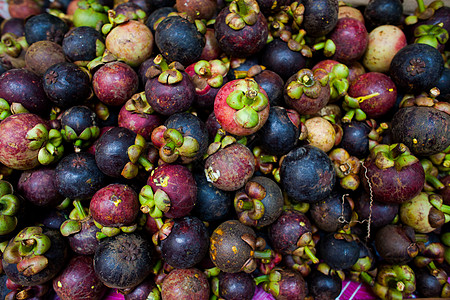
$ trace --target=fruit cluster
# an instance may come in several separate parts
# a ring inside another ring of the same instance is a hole
[[[253,299],[257,285],[276,299],[335,299],[341,292],[343,279],[364,283],[379,299],[401,299],[413,296],[450,298],[450,226],[450,42],[450,6],[439,0],[426,4],[418,0],[415,12],[405,13],[401,0],[370,0],[364,7],[334,0],[117,0],[8,0],[10,17],[1,22],[0,61],[0,269],[5,287],[1,296],[10,299],[102,299],[109,289],[117,289],[125,299]]]

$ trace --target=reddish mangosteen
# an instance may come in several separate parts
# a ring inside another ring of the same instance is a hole
[[[174,219],[168,219],[164,224],[160,230],[159,236],[160,242],[161,255],[165,262],[171,266],[180,269],[193,267],[195,265],[201,262],[208,252],[209,246],[209,235],[206,227],[202,221],[196,217],[190,216],[185,216],[185,217]]]
[[[139,201],[137,193],[129,186],[125,184],[110,184],[96,191],[91,200],[89,211],[97,226],[102,229],[102,233],[106,236],[110,236],[118,234],[121,230],[125,232],[130,232],[135,230],[137,225],[136,223],[139,212]]]
[[[107,50],[115,57],[132,67],[137,67],[144,61],[150,57],[152,53],[154,45],[154,36],[150,29],[142,22],[133,20],[122,22],[118,22],[116,26],[106,32],[105,45]],[[123,15],[118,15],[116,19],[123,18]],[[115,15],[112,17],[116,16],[111,10],[107,13]],[[101,30],[105,33],[105,30]]]
[[[253,272],[257,266],[256,259],[270,259],[272,256],[272,250],[268,249],[264,251],[257,250],[257,248],[261,242],[256,236],[255,232],[252,228],[241,223],[237,220],[229,220],[220,224],[212,233],[210,239],[210,247],[209,251],[210,257],[215,266],[224,272],[235,273],[243,271],[247,273]]]
[[[205,45],[202,51],[202,53],[200,57],[201,60],[207,60],[207,61],[211,60],[218,59],[222,53],[223,52],[219,45],[217,40],[215,36],[215,30],[212,28],[208,28],[206,29],[205,38]]]
[[[196,115],[186,112],[172,114],[164,123],[164,125],[157,127],[152,133],[151,139],[155,147],[159,148],[159,155],[160,159],[167,163],[178,161],[183,164],[187,164],[199,159],[203,158],[208,146],[208,136],[206,126]]]
[[[268,118],[270,107],[268,98],[266,93],[258,84],[254,79],[248,78],[244,79],[236,79],[225,84],[219,91],[215,98],[214,105],[214,110],[217,120],[225,131],[231,134],[239,136],[247,136],[259,130],[264,124]]]
[[[373,194],[375,200],[387,203],[395,203],[399,204],[409,200],[417,195],[423,188],[425,181],[425,173],[421,163],[409,150],[405,145],[400,143],[389,145],[382,144],[374,147],[369,156],[363,163],[363,169],[361,173],[361,181],[365,190],[369,193]]]
[[[6,166],[13,169],[24,170],[32,169],[42,164],[46,165],[58,160],[62,156],[63,152],[62,138],[60,132],[54,129],[50,129],[46,121],[37,115],[30,113],[21,113],[19,114],[11,115],[0,123],[0,151],[2,154],[0,157],[0,162]]]
[[[340,62],[347,64],[359,60],[364,54],[368,44],[368,33],[364,24],[360,21],[353,18],[344,17],[346,18],[340,18],[334,28],[330,33],[328,37],[335,45],[335,51],[331,58]]]
[[[107,291],[107,287],[101,282],[94,271],[93,262],[93,258],[90,256],[74,256],[64,268],[60,274],[53,279],[53,289],[61,300],[68,300],[101,299]]]
[[[153,130],[159,126],[163,124],[163,117],[159,114],[154,111],[147,101],[145,96],[145,92],[141,92],[132,96],[121,108],[118,117],[118,126],[127,128],[140,135],[147,141],[150,141]]]
[[[115,13],[115,16],[124,15],[129,20],[136,20],[142,23],[143,23],[146,17],[147,17],[146,14],[142,8],[137,4],[131,1],[129,2],[125,2],[115,5],[113,9]]]
[[[182,165],[176,164],[164,164],[154,169],[148,179],[147,184],[140,190],[139,200],[141,204],[141,210],[145,213],[149,213],[152,218],[161,218],[163,215],[169,218],[177,218],[185,216],[189,214],[193,208],[195,204],[197,192],[197,188],[195,180],[192,174],[188,168]]]
[[[177,11],[181,13],[186,13],[190,18],[199,20],[204,19],[208,20],[213,18],[217,14],[218,5],[217,1],[211,0],[177,0],[176,3]]]
[[[229,70],[229,64],[217,59],[215,59],[210,61],[202,60],[188,66],[185,71],[190,77],[195,87],[196,95],[195,100],[195,104],[197,107],[209,109],[213,107],[215,98],[219,90],[228,80],[227,74]]]
[[[37,206],[45,206],[54,207],[60,204],[64,200],[64,196],[59,192],[55,180],[55,169],[48,166],[43,166],[43,167],[21,172],[17,186],[18,192],[27,200]]]
[[[94,257],[94,270],[99,279],[107,286],[111,288],[122,289],[131,289],[135,287],[145,280],[150,275],[155,261],[153,244],[148,239],[141,235],[136,233],[122,233],[112,237],[106,238],[102,241],[96,250]]]
[[[396,86],[389,76],[376,72],[368,72],[357,77],[351,84],[345,97],[343,105],[344,108],[347,112],[343,119],[346,122],[352,119],[354,115],[356,120],[361,121],[367,118],[378,118],[388,113],[395,104],[397,99],[397,90]]]
[[[16,113],[21,112],[28,112],[37,114],[44,117],[50,110],[51,103],[47,97],[43,88],[42,82],[39,76],[28,70],[22,68],[20,69],[12,69],[5,72],[0,76],[0,97],[6,100],[11,107],[11,110]]]
[[[210,286],[205,273],[196,268],[189,268],[187,269],[173,269],[165,278],[161,285],[161,293],[162,299],[169,300],[177,300],[181,299],[190,300],[208,300],[210,296]]]
[[[184,71],[184,67],[179,62],[174,62],[168,65],[162,55],[157,55],[154,61],[156,65],[149,68],[146,74],[149,78],[145,85],[145,94],[148,102],[155,111],[163,115],[171,115],[179,112],[183,112],[189,109],[194,101],[195,97],[195,87],[187,73]]]
[[[330,195],[334,187],[336,180],[336,173],[332,161],[324,151],[311,145],[306,145],[291,150],[284,158],[281,163],[280,172],[280,181],[282,186],[289,197],[295,202],[305,202],[312,203],[317,202]]]
[[[314,67],[310,70],[314,72],[317,69],[323,69],[328,72],[329,76],[330,94],[330,102],[334,102],[339,99],[345,95],[350,85],[349,78],[349,69],[346,65],[342,64],[335,60],[326,59],[322,60],[316,64],[315,63]]]
[[[37,2],[33,0],[10,0],[12,1],[8,1],[8,6],[7,10],[13,19],[14,18],[19,18],[24,20],[25,19],[34,15],[37,15],[43,12],[43,8],[42,3]]]
[[[139,84],[139,79],[136,72],[128,65],[123,62],[116,61],[107,63],[99,68],[94,74],[92,80],[93,91],[100,101],[107,105],[116,106],[121,106],[137,91]]]
[[[255,159],[252,152],[250,151],[248,147],[238,143],[233,143],[220,149],[206,159],[204,169],[207,180],[212,183],[212,185],[222,190],[229,191],[235,191],[243,187],[248,180],[252,177],[255,171]]]
[[[155,42],[158,48],[165,58],[170,62],[176,61],[180,63],[184,66],[187,66],[197,61],[200,57],[205,44],[205,38],[202,32],[207,29],[205,27],[200,31],[197,27],[198,23],[193,23],[182,17],[177,15],[165,17],[157,26],[155,32]]]
[[[34,227],[26,227],[19,232],[8,244],[4,250],[2,261],[3,269],[9,279],[18,284],[26,286],[40,285],[54,278],[64,266],[68,255],[66,242],[58,230],[50,229],[36,226]]]
[[[95,148],[95,158],[98,166],[102,172],[109,176],[118,178],[122,176],[129,179],[136,177],[139,171],[139,166],[143,166],[147,172],[154,167],[143,155],[145,152],[146,146],[146,142],[144,138],[127,128],[121,127],[113,127],[108,130],[96,141]]]
[[[267,41],[268,37],[268,24],[266,18],[260,10],[259,6],[256,0],[235,0],[221,10],[216,18],[214,27],[216,38],[222,50],[227,54],[231,56],[241,58],[248,57],[259,52],[263,48]]]
[[[286,82],[284,90],[284,97],[286,104],[297,111],[300,115],[309,114],[315,114],[327,104],[330,98],[330,79],[328,73],[322,69],[317,69],[314,71],[307,69],[302,69],[290,77]]]

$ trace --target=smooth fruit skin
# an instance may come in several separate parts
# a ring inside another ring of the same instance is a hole
[[[399,27],[392,25],[382,25],[373,29],[369,34],[368,39],[369,37],[367,48],[362,59],[362,62],[365,68],[372,72],[388,73],[392,59],[398,51],[408,44],[404,33]]]
[[[154,37],[149,28],[142,23],[134,20],[131,20],[114,28],[111,31],[107,36],[105,42],[106,48],[119,59],[125,62],[132,67],[138,67],[143,62],[151,56],[154,44]]]

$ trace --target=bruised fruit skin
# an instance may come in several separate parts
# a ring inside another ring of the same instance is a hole
[[[189,300],[208,300],[210,295],[210,286],[207,277],[203,272],[195,268],[189,268],[187,269],[175,269],[170,272],[164,280],[161,286],[161,293],[162,299],[169,300],[178,300],[182,299]]]
[[[245,146],[239,143],[235,143],[220,150],[207,158],[205,165],[205,172],[207,180],[213,184],[213,186],[225,191],[234,191],[242,188],[245,184],[253,175],[255,171],[255,159],[251,151]]]

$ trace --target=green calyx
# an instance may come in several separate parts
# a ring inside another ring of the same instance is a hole
[[[100,133],[100,128],[97,126],[91,126],[87,128],[85,128],[78,136],[77,134],[70,126],[66,125],[62,130],[61,128],[61,134],[65,141],[72,143],[76,148],[85,148],[92,144],[92,141],[96,140],[98,137]]]
[[[4,250],[3,255],[3,259],[10,264],[17,264],[17,269],[26,276],[30,276],[38,273],[47,267],[48,261],[44,254],[50,249],[51,241],[49,237],[43,233],[42,227],[26,227],[15,236]]]
[[[9,116],[12,115],[11,108],[9,104],[4,98],[0,98],[0,120],[4,120],[5,119]]]
[[[229,5],[229,9],[230,13],[226,16],[225,21],[227,25],[231,28],[235,30],[239,30],[243,28],[247,25],[251,26],[257,22],[258,16],[260,12],[259,6],[256,0],[233,0]]]
[[[104,226],[100,224],[94,220],[94,224],[102,231],[96,233],[96,237],[98,241],[104,238],[116,236],[122,232],[126,233],[130,233],[134,232],[137,228],[137,224],[129,225],[131,226],[126,226],[114,227]]]
[[[7,32],[9,33],[6,33],[1,36],[0,49],[0,55],[8,55],[14,58],[16,58],[20,56],[22,52],[22,51],[26,51],[28,47],[28,45],[25,38],[23,37],[17,37],[15,34]]]
[[[194,70],[198,78],[193,78],[193,81],[196,87],[200,87],[205,86],[205,82],[210,86],[215,88],[219,88],[223,85],[224,77],[228,72],[230,63],[217,59],[209,61],[203,60],[198,61],[194,66]],[[195,82],[200,81],[202,82]]]
[[[62,157],[64,149],[62,142],[63,138],[61,134],[58,130],[54,129],[47,130],[46,126],[42,123],[35,126],[27,132],[26,137],[29,141],[28,146],[30,150],[38,150],[38,160],[42,165],[47,165],[58,160]]]
[[[128,147],[127,151],[128,157],[130,161],[126,164],[122,170],[121,174],[124,178],[129,179],[136,177],[139,171],[139,166],[143,167],[146,171],[150,171],[154,166],[148,159],[144,157],[144,153],[146,148],[146,141],[141,135],[137,134],[135,139],[135,143]]]
[[[376,281],[372,289],[376,295],[383,299],[403,299],[403,295],[408,295],[414,292],[416,288],[415,283],[415,275],[412,269],[407,265],[384,265],[379,268],[377,276]]]
[[[266,108],[269,104],[267,96],[261,92],[259,86],[253,78],[247,78],[241,80],[234,91],[229,94],[226,99],[227,104],[232,108],[236,110],[234,117],[236,123],[245,128],[252,128],[257,126],[260,122],[258,113]]]
[[[177,130],[173,128],[170,128],[165,130],[163,134],[164,144],[160,149],[159,153],[162,160],[168,163],[174,162],[179,158],[181,158],[182,163],[188,163],[194,160],[198,152],[200,147],[198,141],[194,138],[190,136],[185,136]]]
[[[329,75],[325,70],[321,69],[316,69],[314,72],[309,69],[302,69],[296,73],[296,79],[292,81],[287,85],[286,89],[288,96],[292,98],[298,100],[304,95],[310,98],[318,98],[320,95],[321,89],[326,86],[329,82]]]
[[[401,143],[389,145],[382,144],[375,146],[371,151],[371,157],[374,161],[376,165],[379,169],[385,169],[393,167],[400,171],[404,168],[413,164],[419,162],[419,159],[413,155],[411,153],[407,146]]]
[[[149,214],[153,218],[162,218],[164,213],[170,210],[171,201],[168,195],[162,189],[158,189],[155,193],[149,185],[144,185],[139,194],[139,199],[141,206],[141,211],[145,214]],[[166,183],[163,181],[160,185],[164,187]]]
[[[240,221],[244,224],[251,226],[257,226],[259,221],[264,215],[265,211],[265,207],[261,200],[265,197],[266,193],[264,187],[259,184],[255,182],[249,182],[246,186],[245,191],[241,191],[237,193],[234,199],[234,206],[237,213]]]
[[[434,47],[438,47],[438,43],[443,45],[447,42],[449,38],[449,34],[446,29],[443,28],[443,22],[435,25],[426,25],[426,24],[418,26],[414,31],[415,43],[426,43]]]
[[[116,15],[115,11],[111,9],[110,8],[107,12],[108,19],[109,23],[103,25],[101,29],[101,31],[105,36],[115,27],[128,21],[129,21],[128,17],[122,14]]]
[[[342,97],[347,93],[349,86],[348,78],[349,74],[349,70],[347,66],[343,64],[339,63],[339,64],[334,65],[330,73],[329,72],[330,80],[330,101],[335,101]]]
[[[84,26],[88,26],[97,29],[101,29],[102,25],[108,23],[108,14],[107,14],[109,7],[101,5],[98,1],[94,0],[83,0],[78,2],[78,7],[75,11],[73,17],[73,23],[75,27]]]
[[[296,244],[297,248],[293,251],[292,255],[295,256],[305,259],[312,262],[314,264],[315,264],[319,263],[319,259],[315,256],[316,251],[315,247],[315,243],[313,239],[312,234],[311,232],[305,232],[299,239]]]
[[[18,221],[16,215],[18,213],[20,206],[20,202],[17,196],[13,195],[13,190],[12,185],[8,182],[0,179],[0,235],[4,235],[9,233],[13,231],[16,227]]]
[[[130,112],[137,113],[139,113],[143,115],[148,114],[153,114],[154,112],[153,108],[150,105],[147,100],[145,95],[145,91],[142,92],[138,93],[137,93],[132,96],[131,99],[128,100],[125,105],[125,109]]]

